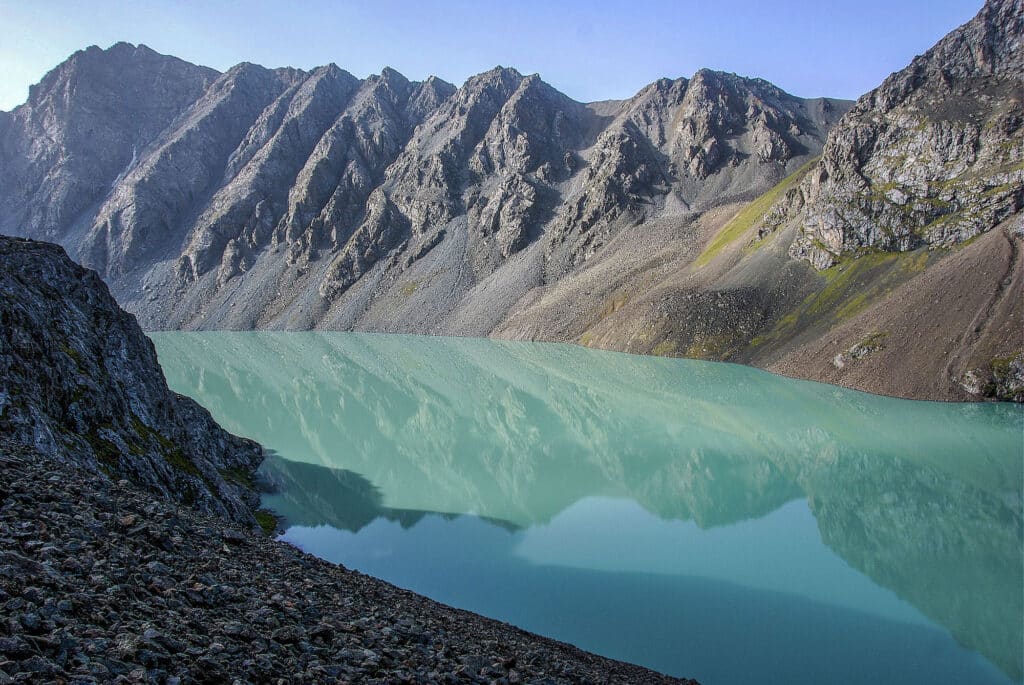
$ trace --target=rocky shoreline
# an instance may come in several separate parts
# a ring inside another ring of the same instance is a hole
[[[0,602],[5,616],[0,624],[0,682],[115,682],[192,683],[212,682],[525,683],[655,683],[686,682],[592,654],[465,611],[453,609],[371,577],[329,563],[219,518],[164,500],[124,480],[115,482],[72,463],[61,463],[30,448],[0,438]]]

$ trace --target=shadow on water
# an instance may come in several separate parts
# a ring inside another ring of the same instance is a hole
[[[287,460],[272,449],[264,449],[265,459],[258,473],[258,487],[263,491],[262,504],[273,510],[283,521],[286,526],[306,526],[328,525],[339,530],[358,532],[376,520],[381,519],[398,523],[404,529],[409,529],[429,514],[449,521],[459,518],[461,514],[392,508],[383,505],[381,491],[362,475],[348,470],[316,466],[312,464]],[[485,522],[512,532],[520,527],[512,523],[490,518],[482,518]]]
[[[214,334],[153,335],[171,387],[197,398],[226,428],[253,438],[289,457],[269,459],[263,470],[278,488],[267,502],[294,524],[295,534],[320,525],[354,533],[349,547],[396,527],[419,534],[443,523],[450,536],[481,524],[506,545],[554,523],[590,497],[634,502],[661,521],[691,523],[707,532],[745,522],[760,526],[799,499],[813,518],[815,545],[823,542],[849,565],[950,631],[957,642],[984,655],[1013,679],[1021,679],[1024,621],[1021,484],[1024,479],[1024,416],[1019,407],[908,402],[781,378],[745,367],[604,353],[571,346],[363,334]],[[500,562],[486,567],[530,597],[529,579],[544,576],[581,602],[590,601],[572,589],[586,586],[584,569],[532,564],[495,549]],[[602,582],[642,595],[655,586],[671,594],[674,581],[692,588],[695,580],[640,580],[589,569]],[[868,670],[873,650],[883,650],[867,628],[843,636],[818,628],[863,655]],[[423,559],[403,584],[452,603],[441,582],[427,589]],[[908,645],[939,664],[944,658],[924,640]],[[713,615],[671,628],[681,632],[719,620]],[[318,538],[307,535],[305,549],[328,557]],[[814,643],[814,636],[787,623],[786,633]],[[773,620],[788,622],[783,600],[775,601]],[[420,554],[436,560],[443,534]],[[740,616],[745,610],[725,603],[714,610]],[[468,576],[458,584],[465,594],[475,586]],[[752,624],[748,633],[773,643]],[[565,606],[565,612],[587,614],[586,608]],[[802,602],[784,593],[796,613]],[[482,533],[478,545],[498,544]],[[700,601],[679,588],[687,603]],[[451,562],[443,576],[453,584]],[[571,639],[555,625],[553,636]]]
[[[812,683],[1001,682],[992,669],[979,660],[965,659],[950,636],[929,626],[898,621],[788,593],[695,576],[600,570],[531,562],[520,554],[524,530],[475,517],[392,510],[379,505],[379,492],[363,478],[353,474],[273,457],[262,472],[283,490],[265,500],[290,522],[286,539],[329,560],[348,564],[444,602],[468,609],[617,658],[646,664],[665,672],[698,677],[705,682],[745,682],[758,673],[757,682]],[[1004,615],[989,616],[989,639],[999,632]],[[369,531],[365,540],[352,532]],[[975,596],[963,601],[969,604],[983,599]],[[292,499],[286,492],[302,493]]]

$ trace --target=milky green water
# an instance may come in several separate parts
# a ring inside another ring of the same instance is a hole
[[[284,539],[320,556],[438,599],[601,653],[714,685],[734,683],[1000,683],[1021,681],[1024,625],[1022,515],[1024,416],[1021,406],[908,402],[792,380],[733,365],[622,355],[563,345],[369,334],[363,333],[152,333],[170,387],[199,400],[228,430],[256,439],[275,452],[260,470],[274,491],[263,499],[286,519]]]

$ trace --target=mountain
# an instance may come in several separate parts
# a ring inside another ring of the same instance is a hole
[[[523,301],[496,333],[505,336],[566,338],[601,347],[643,353],[672,354],[740,362],[791,375],[897,396],[936,399],[1024,399],[1024,284],[1021,255],[1024,235],[1024,50],[1024,9],[1020,0],[992,0],[972,19],[858,101],[830,132],[821,157],[751,203],[706,211],[688,229],[689,250],[671,247],[665,240],[645,264],[635,259],[636,249],[623,245],[620,261],[634,268],[624,278],[613,257]]]
[[[625,101],[577,103],[535,76],[499,66],[456,87],[434,78],[412,83],[390,68],[361,80],[331,64],[308,72],[243,64],[221,74],[126,44],[76,53],[33,88],[26,104],[0,116],[0,233],[55,240],[104,277],[117,299],[148,329],[321,329],[429,333],[575,342],[609,349],[733,361],[887,394],[937,399],[1024,398],[1024,315],[1020,227],[1024,193],[1020,38],[1024,11],[1020,0],[990,0],[976,17],[857,102],[797,98],[762,80],[702,69],[689,79],[660,79]]]
[[[251,474],[264,457],[258,444],[227,433],[195,401],[169,391],[152,345],[132,316],[120,309],[98,276],[71,261],[58,245],[0,237],[0,432],[5,439],[30,447],[54,459],[69,462],[116,479],[127,478],[149,491],[237,522],[255,525],[253,514],[259,500],[251,485]]]
[[[130,45],[118,44],[107,50],[92,48],[75,54],[32,89],[29,100],[4,118],[0,231],[60,242],[85,265],[98,270],[147,328],[346,328],[488,334],[528,289],[555,282],[592,259],[625,228],[660,220],[683,222],[722,202],[751,199],[821,151],[827,130],[849,106],[845,101],[798,99],[762,80],[703,70],[690,79],[658,80],[627,101],[578,104],[535,76],[500,67],[471,78],[459,89],[436,78],[412,83],[391,68],[361,81],[333,64],[307,72],[242,64],[222,74]]]

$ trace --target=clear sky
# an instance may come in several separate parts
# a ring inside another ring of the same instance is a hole
[[[104,48],[122,39],[222,71],[241,61],[306,68],[333,62],[362,78],[388,65],[417,81],[433,74],[460,85],[468,76],[501,64],[540,76],[568,95],[580,101],[625,98],[659,77],[689,76],[702,66],[765,78],[795,95],[856,98],[979,11],[982,0],[547,0],[420,0],[295,0],[0,0],[0,109],[8,110],[25,101],[28,87],[76,50],[94,44]]]

